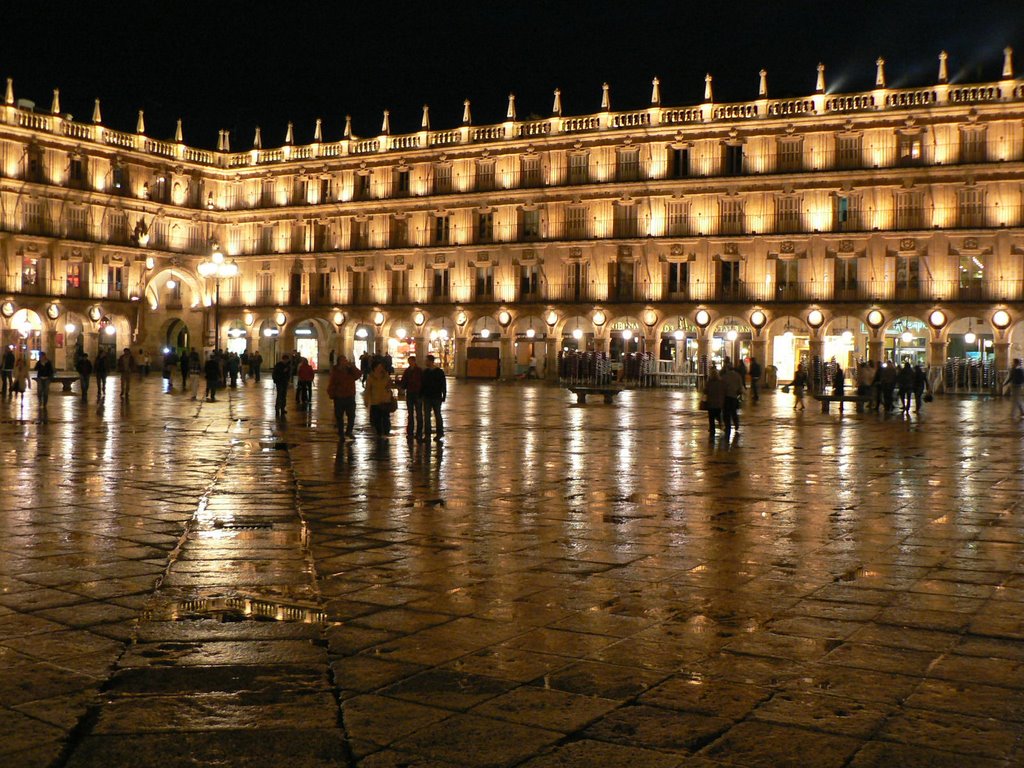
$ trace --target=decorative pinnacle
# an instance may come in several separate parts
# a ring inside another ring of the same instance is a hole
[[[557,87],[554,91],[554,97],[552,109],[552,114],[556,116],[562,116],[562,111],[561,90]]]
[[[767,98],[767,72],[765,69],[761,69],[759,73],[759,79],[758,96],[761,98]]]
[[[604,111],[610,111],[610,99],[609,84],[606,82],[602,84],[602,88],[601,109]]]
[[[938,83],[948,83],[948,64],[947,66],[948,56],[947,52],[943,50],[939,55]]]
[[[815,90],[816,93],[825,93],[825,66],[822,62],[817,65],[817,74]]]
[[[876,87],[884,88],[886,84],[884,66],[885,66],[885,62],[884,58],[880,57],[876,60]]]
[[[658,107],[661,103],[660,81],[659,78],[655,76],[652,80],[651,104]]]

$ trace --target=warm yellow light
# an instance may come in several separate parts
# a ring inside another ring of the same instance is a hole
[[[621,333],[623,340],[630,341],[633,337],[633,332],[629,329],[624,329]]]
[[[501,325],[506,326],[510,323],[511,319],[510,313],[506,310],[501,310],[498,315],[498,320]]]
[[[413,321],[415,325],[419,327],[423,325],[425,321],[425,316],[423,312],[417,311],[413,316]]]
[[[1003,310],[997,310],[992,317],[992,324],[999,329],[1004,329],[1009,326],[1011,319],[1007,311]]]
[[[903,342],[907,343],[912,342],[914,338],[913,334],[909,331],[905,331],[901,334],[901,338]],[[968,334],[972,336],[974,334]]]
[[[481,338],[485,339],[489,338],[490,334],[490,330],[486,328],[483,328],[480,332],[480,334]]]
[[[649,326],[653,326],[657,321],[657,313],[652,309],[647,309],[644,314],[644,320],[645,324]]]
[[[397,339],[402,340],[407,337],[407,332],[404,327],[400,327],[395,331],[395,335]]]
[[[867,316],[867,320],[868,324],[876,328],[880,327],[884,321],[884,316],[881,311],[876,309],[870,311]]]
[[[685,337],[685,333],[681,330],[676,330],[673,335],[674,339],[677,341],[682,341]]]
[[[934,327],[938,328],[945,324],[946,320],[945,314],[940,310],[935,310],[929,314],[929,323]]]
[[[697,325],[703,328],[707,326],[710,322],[710,315],[707,310],[701,309],[696,312],[694,318]]]
[[[977,339],[976,334],[970,331],[964,335],[964,342],[970,345],[975,343]],[[909,335],[909,331],[908,333],[904,335]]]
[[[807,320],[808,324],[813,328],[818,328],[824,323],[824,314],[819,310],[815,309],[808,313]]]
[[[375,325],[380,326],[384,323],[385,319],[384,313],[378,310],[373,316],[373,321]]]
[[[737,340],[738,336],[738,332],[735,330],[729,330],[726,335],[727,341],[733,342]]]
[[[583,332],[581,328],[577,328],[573,330],[572,335],[574,339],[579,340],[583,337]]]
[[[554,311],[550,311],[547,315],[546,322],[549,326],[554,326],[557,322],[558,316]]]
[[[278,311],[275,315],[275,320],[276,324],[280,326],[285,324],[286,320],[286,316],[282,311]]]
[[[345,318],[343,313],[339,311],[335,311],[332,318],[334,324],[339,326],[343,324]]]
[[[598,326],[601,326],[605,323],[606,319],[605,313],[601,310],[596,310],[593,316],[593,323]]]

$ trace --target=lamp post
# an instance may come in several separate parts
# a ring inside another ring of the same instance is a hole
[[[215,351],[220,352],[219,317],[219,291],[221,279],[236,277],[238,273],[238,265],[234,260],[226,261],[217,244],[213,244],[210,255],[198,265],[197,270],[202,278],[213,278],[215,282]]]

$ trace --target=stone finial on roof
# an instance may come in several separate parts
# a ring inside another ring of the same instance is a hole
[[[51,107],[51,114],[59,115],[61,110],[60,107],[60,93],[59,89],[53,89],[53,95]]]
[[[880,57],[876,60],[876,80],[875,85],[880,88],[884,88],[886,84],[884,66],[885,66],[885,62],[884,58]]]
[[[655,76],[652,80],[651,104],[655,106],[660,106],[661,102],[660,82],[659,78]]]
[[[352,139],[352,120],[350,115],[346,115],[345,120],[345,125],[343,134],[343,138],[348,139]]]
[[[938,83],[948,83],[948,53],[944,50],[939,53]]]
[[[318,117],[315,122],[314,134],[313,141],[319,143],[323,141],[322,128],[322,120]]]
[[[141,135],[145,133],[144,111],[139,109],[137,121],[136,133]]]
[[[421,130],[429,130],[430,128],[429,105],[424,104],[422,109],[421,126]]]
[[[230,145],[230,130],[224,130],[224,152],[231,152]]]
[[[284,141],[285,145],[294,145],[294,129],[293,124],[290,120],[287,124],[285,140]]]
[[[464,108],[462,122],[467,125],[471,124],[471,117],[470,100],[466,99],[464,102]]]
[[[557,87],[554,91],[554,97],[552,109],[552,114],[556,116],[562,116],[562,109],[561,90]]]
[[[816,79],[815,92],[820,94],[825,92],[825,66],[822,62],[817,65],[817,75]]]
[[[705,83],[704,102],[711,102],[713,98],[712,83],[712,76],[708,72],[705,77]]]
[[[1003,51],[1004,55],[1004,59],[1002,73],[1002,77],[1005,79],[1009,79],[1013,78],[1013,66],[1012,59],[1013,49],[1008,46]]]
[[[8,105],[14,105],[13,79],[9,77],[6,80],[6,84],[5,97],[4,102]]]
[[[610,85],[606,82],[602,84],[602,88],[601,109],[604,111],[610,111]]]
[[[174,140],[177,143],[183,143],[183,136],[182,121],[179,117],[176,122],[176,127],[175,131]]]
[[[764,68],[759,71],[759,77],[758,96],[761,98],[767,98],[767,72]]]
[[[381,133],[384,135],[390,135],[390,111],[386,109],[383,112],[383,118],[381,128]]]
[[[217,145],[216,147],[217,151],[224,151],[224,133],[223,129],[218,129],[218,136]]]
[[[92,115],[92,122],[95,124],[100,124],[102,121],[100,99],[96,98],[94,101],[94,105]]]
[[[257,150],[262,149],[262,141],[261,130],[260,126],[256,126],[255,131],[253,143],[253,149]]]
[[[508,98],[506,117],[507,120],[514,121],[516,118],[515,95],[514,93],[509,93]]]

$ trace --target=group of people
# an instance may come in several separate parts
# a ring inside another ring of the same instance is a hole
[[[272,378],[276,391],[275,416],[282,417],[286,416],[287,400],[287,393],[293,379],[296,379],[296,404],[300,409],[309,410],[312,406],[312,387],[315,376],[315,369],[309,360],[297,351],[291,354],[285,352],[272,369]]]
[[[92,360],[84,351],[79,350],[76,354],[75,369],[78,374],[82,401],[87,402],[91,378],[95,377],[96,381],[97,403],[101,402],[105,399],[107,379],[111,371],[110,358],[105,352],[99,351]],[[131,384],[131,377],[139,368],[135,357],[128,348],[124,348],[122,355],[115,360],[114,367],[121,376],[120,400],[127,402],[130,398]]]

